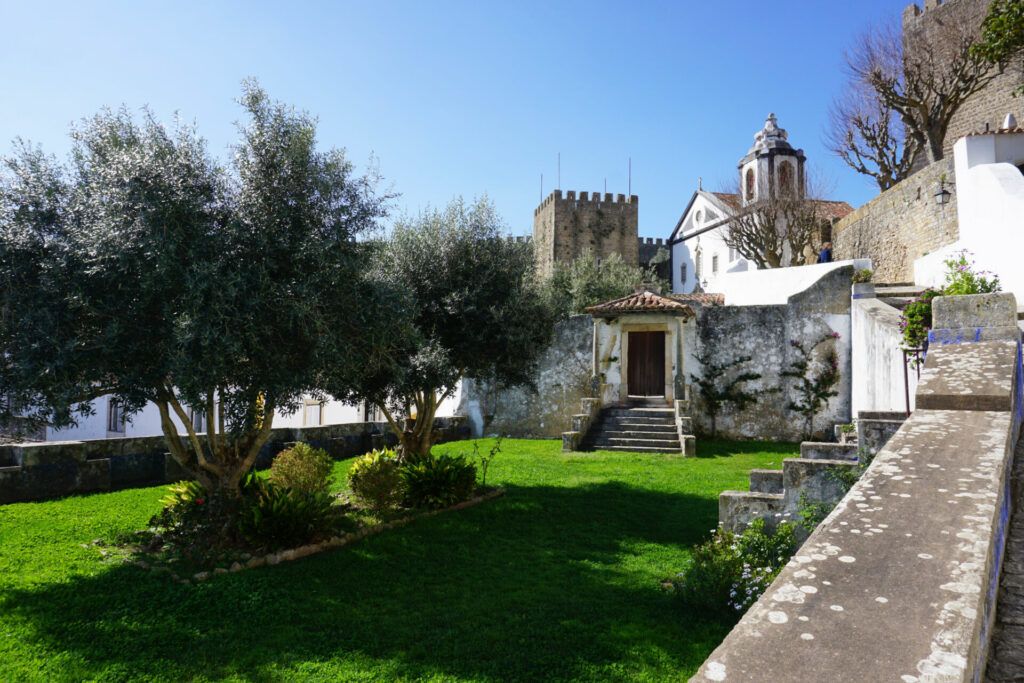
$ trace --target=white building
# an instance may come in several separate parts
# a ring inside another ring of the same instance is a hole
[[[46,428],[46,441],[81,440],[127,437],[158,436],[162,435],[159,410],[155,404],[148,404],[137,414],[126,416],[112,397],[104,396],[92,402],[93,414],[78,420],[77,426],[60,429]],[[386,420],[374,406],[365,404],[354,405],[337,401],[318,401],[308,398],[300,410],[290,415],[279,412],[274,416],[274,427],[289,428],[370,421],[381,422]],[[441,403],[437,411],[437,417],[453,416],[459,401],[461,385],[453,395]],[[188,411],[195,430],[205,432],[205,414]],[[184,427],[176,416],[171,415],[180,432],[184,433]]]
[[[768,198],[791,196],[802,198],[806,190],[805,156],[802,149],[795,149],[788,141],[788,133],[779,127],[774,114],[769,114],[763,128],[755,134],[753,145],[738,163],[738,193],[708,192],[700,188],[695,192],[673,231],[669,241],[672,255],[672,288],[675,293],[687,294],[695,291],[720,292],[722,275],[756,269],[756,264],[744,258],[726,243],[731,219],[747,206]],[[828,225],[853,210],[846,202],[818,200],[822,215]]]

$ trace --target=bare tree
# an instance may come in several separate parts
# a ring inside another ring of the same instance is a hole
[[[908,140],[901,120],[883,101],[876,90],[857,76],[851,75],[846,92],[833,100],[829,113],[830,125],[825,135],[825,146],[855,171],[873,178],[882,192],[909,176],[921,147],[913,140]]]
[[[902,36],[893,24],[868,30],[860,37],[846,57],[848,66],[854,79],[871,87],[883,107],[898,115],[907,133],[907,145],[913,145],[926,155],[930,163],[944,158],[943,145],[951,119],[967,99],[987,86],[999,73],[999,67],[990,64],[972,50],[980,27],[948,23],[937,23],[929,34]]]
[[[828,202],[817,198],[825,194],[823,190],[825,184],[821,179],[811,176],[804,191],[787,194],[776,193],[759,199],[740,208],[730,220],[727,229],[723,231],[723,241],[745,258],[755,263],[760,269],[805,265],[821,237],[822,229],[829,221]],[[733,192],[738,193],[739,188],[737,180]]]

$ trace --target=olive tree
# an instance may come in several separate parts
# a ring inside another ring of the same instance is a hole
[[[504,227],[492,204],[485,198],[469,204],[458,198],[442,210],[428,210],[415,218],[398,221],[388,239],[378,246],[373,275],[391,289],[404,289],[411,305],[400,329],[395,328],[383,342],[400,361],[392,365],[379,365],[365,372],[358,387],[349,391],[344,380],[331,392],[341,400],[367,400],[379,408],[400,442],[402,457],[410,461],[428,457],[435,439],[434,422],[440,402],[452,397],[461,379],[488,380],[503,386],[530,385],[538,362],[553,333],[554,315],[536,279],[532,245],[503,238]]]
[[[336,382],[368,367],[387,365],[386,349],[373,349],[365,340],[383,337],[377,328],[389,324],[376,303],[389,301],[382,283],[363,277],[367,251],[355,238],[373,228],[385,211],[387,198],[376,195],[374,177],[358,176],[341,150],[317,151],[314,119],[270,100],[254,83],[247,83],[240,101],[247,115],[229,168],[212,160],[202,139],[188,126],[165,127],[147,113],[139,122],[126,111],[104,111],[74,128],[70,160],[63,164],[22,143],[5,162],[0,197],[0,388],[20,410],[59,428],[92,413],[94,400],[108,394],[129,416],[154,402],[171,455],[212,492],[234,496],[272,430],[275,412],[297,410],[304,395],[319,393],[328,369]],[[196,432],[189,412],[205,415],[206,433]]]

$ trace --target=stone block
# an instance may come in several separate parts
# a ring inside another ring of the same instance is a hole
[[[583,434],[579,432],[571,431],[562,433],[562,452],[572,452],[577,451],[582,440]]]
[[[916,393],[916,409],[924,409],[991,411],[1011,411],[1018,358],[1018,343],[1011,341],[983,341],[976,343],[950,345],[930,349],[922,370]]]
[[[731,531],[743,531],[752,520],[760,518],[766,520],[766,527],[773,530],[782,518],[783,508],[783,496],[779,494],[733,491],[725,491],[719,495],[719,522],[722,527]]]
[[[109,491],[112,487],[112,459],[92,459],[78,465],[77,478],[74,489],[76,493],[84,492]]]
[[[682,449],[682,453],[684,457],[691,458],[696,457],[696,437],[688,434],[680,436],[680,440]]]
[[[115,489],[162,483],[165,481],[165,460],[163,452],[154,452],[136,453],[115,455],[109,458],[109,468],[111,484]]]
[[[57,465],[69,462],[84,462],[87,456],[85,443],[80,441],[65,441],[61,442],[47,442],[18,444],[15,448],[16,457],[21,464],[27,467],[52,464]]]
[[[164,472],[163,481],[167,483],[172,483],[185,480],[191,480],[192,476],[187,472],[169,452],[163,454],[164,466]]]
[[[1013,293],[994,293],[986,294],[938,297],[932,301],[933,329],[940,330],[975,330],[979,328],[1009,328],[1016,329],[1017,321],[1017,304]],[[1019,339],[1017,336],[1010,339]]]
[[[858,447],[856,444],[845,444],[825,442],[803,442],[800,446],[800,457],[806,459],[825,460],[856,460]]]
[[[749,472],[750,491],[758,493],[783,494],[783,482],[783,470],[759,469],[754,469]]]
[[[856,470],[858,466],[857,462],[844,459],[818,459],[790,458],[783,461],[784,511],[795,518],[799,510],[801,497],[810,502],[829,503],[836,503],[843,498],[847,490],[842,478],[844,471]]]

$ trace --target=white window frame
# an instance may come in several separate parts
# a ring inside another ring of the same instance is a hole
[[[121,434],[126,434],[126,419],[123,407],[114,397],[108,398],[107,413],[107,429],[108,433]]]
[[[687,270],[687,265],[685,262],[680,264],[680,279],[682,284],[686,284],[688,275]]]
[[[719,270],[719,255],[715,253],[712,257],[712,276],[717,275]]]
[[[303,426],[306,427],[322,426],[324,417],[324,402],[315,400],[305,399],[303,406]],[[318,406],[318,421],[314,424],[310,424],[308,420],[308,409],[313,406]]]

